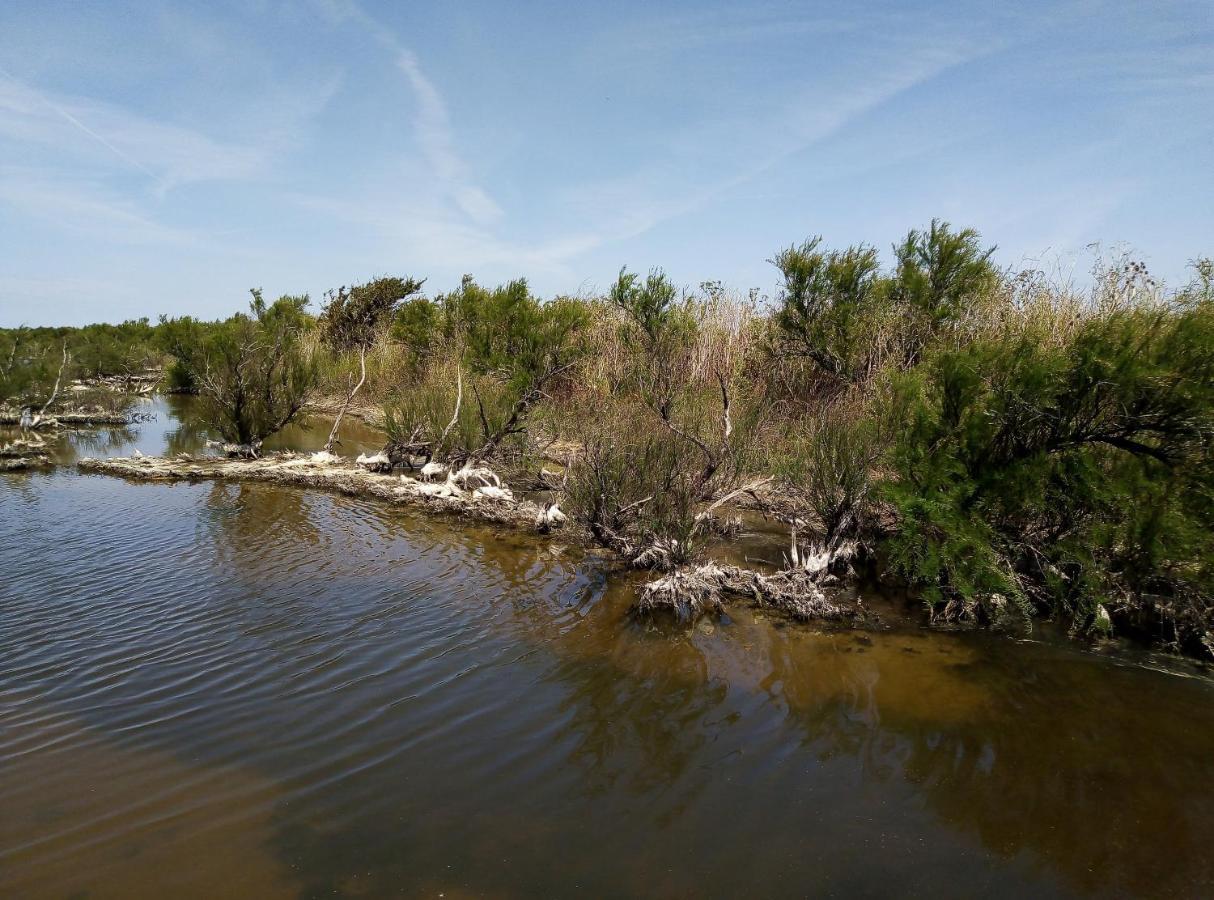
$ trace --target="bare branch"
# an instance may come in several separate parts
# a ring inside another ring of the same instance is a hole
[[[366,344],[364,343],[359,346],[361,375],[357,384],[349,391],[335,420],[328,438],[323,448],[324,452],[331,452],[334,446],[338,443],[337,434],[342,420],[353,398],[363,386],[366,380]]]
[[[457,424],[462,402],[462,367],[457,363],[457,396],[452,418],[442,433],[436,447],[441,448],[449,434],[455,426]]]
[[[56,399],[59,392],[64,369],[70,358],[65,341],[63,347],[63,357],[52,392],[49,398],[39,411],[35,421],[41,420],[43,416]]]

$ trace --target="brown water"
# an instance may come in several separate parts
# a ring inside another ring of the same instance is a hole
[[[259,484],[135,484],[67,469],[0,479],[0,897],[627,896],[1211,896],[1214,892],[1214,685],[1200,669],[1131,652],[1105,656],[1040,634],[1033,643],[984,635],[930,633],[906,624],[871,633],[821,633],[737,612],[732,621],[688,630],[640,628],[624,618],[632,590],[571,549],[484,530],[467,530],[336,495]],[[158,420],[133,430],[65,437],[61,455],[197,449],[205,435],[187,423],[183,401],[157,402]],[[295,429],[284,441],[318,447],[327,429]],[[352,424],[345,451],[374,446],[376,435]]]

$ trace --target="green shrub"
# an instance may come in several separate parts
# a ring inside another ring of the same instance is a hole
[[[397,315],[393,330],[405,343],[408,379],[384,405],[391,439],[404,443],[418,436],[430,442],[434,456],[465,455],[492,456],[504,442],[525,433],[527,415],[553,381],[560,378],[585,349],[579,338],[588,316],[582,303],[560,299],[544,303],[532,294],[522,278],[489,290],[466,275],[458,290],[432,300],[407,303]]]
[[[895,298],[907,309],[917,312],[932,331],[962,318],[977,299],[984,297],[996,286],[999,274],[991,260],[995,247],[982,249],[979,233],[972,229],[953,231],[949,223],[934,219],[926,231],[912,229],[902,243],[894,247],[897,264],[894,279]]]
[[[259,291],[254,290],[249,314],[239,314],[206,329],[188,328],[191,339],[178,344],[182,364],[197,380],[202,418],[229,442],[254,448],[296,418],[301,412],[315,383],[316,369],[300,340],[312,321],[305,311],[309,298],[285,296],[267,307]]]
[[[1099,604],[1143,603],[1149,594],[1173,598],[1201,595],[1212,587],[1211,439],[1214,434],[1214,304],[1197,301],[1179,309],[1144,304],[1091,315],[1063,342],[1033,331],[1006,330],[956,349],[937,350],[919,367],[899,377],[892,403],[903,421],[888,457],[894,476],[883,489],[898,510],[900,524],[890,543],[892,563],[936,605],[957,598],[971,601],[994,594],[1030,598],[1045,608],[1064,611],[1081,623],[1093,621]]]
[[[782,282],[773,319],[776,329],[776,354],[782,357],[800,357],[812,360],[823,373],[848,382],[858,381],[870,371],[874,353],[880,349],[877,331],[888,305],[889,285],[880,275],[876,250],[867,246],[851,247],[842,251],[824,251],[820,249],[821,237],[814,237],[799,245],[782,250],[771,262],[781,271]]]
[[[700,474],[701,460],[694,446],[647,417],[629,416],[625,407],[604,411],[582,432],[583,450],[568,474],[566,490],[570,512],[586,523],[598,542],[645,568],[670,568],[693,560],[704,547],[697,537],[697,512],[703,500]]]

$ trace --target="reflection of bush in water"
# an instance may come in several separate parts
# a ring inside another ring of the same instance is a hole
[[[108,454],[135,443],[139,437],[137,429],[130,427],[106,427],[95,429],[82,429],[72,431],[66,443],[78,453],[91,454]]]
[[[619,787],[637,795],[678,786],[683,798],[666,815],[677,816],[677,807],[698,793],[709,774],[704,772],[690,784],[683,783],[692,762],[710,739],[712,711],[726,701],[729,686],[723,681],[708,680],[707,662],[693,644],[684,641],[655,656],[644,648],[633,658],[610,661],[564,660],[550,675],[566,692],[559,709],[568,717],[559,737],[573,746],[568,760],[581,770],[582,782],[590,794],[605,794]]]
[[[312,514],[312,508],[330,499],[322,493],[282,489],[276,486],[251,483],[214,481],[210,486],[205,511],[206,517],[215,527],[215,536],[219,558],[227,560],[244,578],[262,573],[270,578],[283,571],[283,561],[305,555],[322,543],[318,521],[321,516]]]
[[[1152,895],[1190,893],[1196,883],[1214,878],[1209,817],[1214,798],[1208,775],[1209,695],[1200,688],[1156,692],[1152,674],[1110,668],[1104,660],[1057,657],[1043,660],[1034,646],[988,645],[993,658],[974,654],[972,644],[961,642],[958,653],[943,653],[939,637],[881,636],[864,652],[837,655],[833,666],[823,656],[772,653],[772,679],[782,684],[790,716],[805,732],[805,745],[823,759],[856,758],[867,778],[884,781],[900,777],[915,788],[942,822],[978,837],[987,849],[1006,858],[1026,851],[1079,890]],[[1083,698],[1060,708],[1061,697]],[[1161,745],[1176,749],[1170,756],[1158,752]]]

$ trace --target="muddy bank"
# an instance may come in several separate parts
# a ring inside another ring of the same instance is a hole
[[[52,458],[48,455],[46,444],[39,440],[25,440],[19,439],[0,446],[0,472],[21,471],[36,468],[45,468],[53,465]]]
[[[106,459],[84,458],[77,465],[81,471],[112,475],[139,480],[215,480],[254,481],[332,490],[351,496],[364,496],[434,512],[537,533],[550,527],[545,521],[544,508],[529,500],[515,497],[508,491],[490,491],[480,488],[465,490],[446,483],[432,484],[403,475],[375,474],[344,460],[333,461],[319,460],[312,456],[285,453],[251,460],[182,455],[177,457],[125,457]]]
[[[235,459],[199,456],[88,458],[78,461],[80,471],[146,481],[186,481],[209,480],[252,481],[331,490],[352,496],[369,497],[438,514],[543,535],[561,531],[580,544],[589,544],[588,534],[551,504],[542,505],[515,495],[486,470],[464,469],[436,483],[401,475],[376,473],[347,460],[325,454],[303,455],[287,452],[257,459]],[[802,621],[814,620],[852,626],[873,621],[860,606],[850,601],[828,599],[823,590],[823,580],[805,571],[788,571],[767,575],[734,566],[719,567],[711,563],[677,570],[656,578],[642,587],[632,611],[637,616],[671,615],[682,623],[723,613],[729,600],[768,609]]]
[[[28,427],[34,429],[44,429],[58,427],[123,426],[132,424],[139,421],[139,414],[84,411],[75,411],[44,415],[39,417],[31,416]],[[0,410],[0,426],[22,426],[23,419],[20,411]]]

